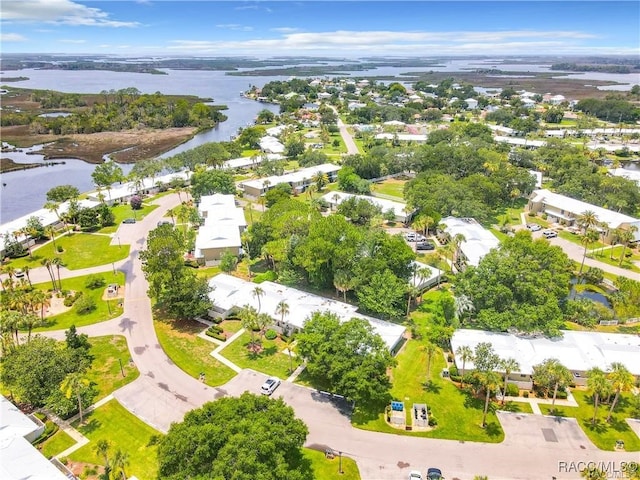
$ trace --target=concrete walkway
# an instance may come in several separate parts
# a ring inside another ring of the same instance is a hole
[[[239,373],[243,370],[225,357],[220,354],[221,349],[222,350],[238,338],[246,331],[242,328],[233,335],[224,343],[223,343],[210,353],[210,355],[220,362],[227,366],[233,370],[237,373]]]

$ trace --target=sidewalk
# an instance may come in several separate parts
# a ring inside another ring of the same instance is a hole
[[[237,373],[241,373],[242,369],[226,358],[222,356],[219,352],[224,349],[227,345],[231,343],[239,337],[246,331],[242,328],[228,339],[225,343],[221,343],[217,348],[210,353],[210,355],[220,362],[227,366],[233,370]],[[209,339],[214,343],[219,343],[213,339]]]
[[[518,397],[506,396],[505,401],[510,401],[523,403],[527,403],[532,407],[533,414],[538,415],[543,415],[540,409],[539,405],[543,404],[546,405],[551,405],[553,400],[548,398],[544,398],[528,397],[530,398]],[[557,406],[578,407],[578,405],[570,391],[568,393],[567,399],[556,399],[555,405]]]

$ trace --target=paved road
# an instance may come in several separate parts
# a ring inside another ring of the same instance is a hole
[[[357,460],[363,480],[405,479],[411,467],[423,470],[430,466],[441,467],[448,478],[468,479],[478,474],[488,475],[492,480],[509,479],[580,478],[577,472],[565,473],[559,470],[558,462],[596,461],[617,462],[637,460],[637,454],[598,451],[586,438],[575,422],[568,420],[558,421],[549,417],[506,414],[498,414],[507,435],[502,445],[428,439],[371,432],[353,428],[347,415],[326,397],[307,388],[284,382],[274,394],[284,398],[309,427],[308,446],[329,446]],[[121,242],[131,242],[130,256],[116,267],[126,273],[126,293],[123,315],[107,322],[80,328],[81,332],[93,335],[121,334],[127,338],[131,356],[141,373],[140,378],[113,393],[124,407],[157,429],[166,432],[172,422],[181,421],[186,412],[216,398],[226,395],[237,395],[247,390],[256,392],[266,377],[262,374],[249,370],[243,371],[226,384],[218,388],[208,387],[185,373],[171,362],[159,345],[153,325],[151,305],[146,293],[147,285],[137,256],[145,241],[148,230],[155,227],[165,211],[178,203],[177,194],[158,199],[160,206],[138,224],[121,226],[118,233]],[[50,336],[61,338],[62,332],[48,332]],[[94,271],[107,271],[112,267],[108,265]],[[62,276],[72,276],[80,273],[68,271]]]
[[[337,118],[337,124],[339,128],[340,133],[345,144],[347,148],[347,154],[349,155],[358,154],[359,152],[358,148],[350,133],[349,133],[347,129],[347,125],[340,119],[338,112],[334,107],[334,111],[338,117]]]

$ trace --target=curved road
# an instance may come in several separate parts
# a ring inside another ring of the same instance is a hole
[[[328,446],[357,460],[363,480],[407,478],[409,470],[436,466],[442,468],[447,478],[469,479],[476,475],[488,475],[492,480],[511,479],[580,478],[577,462],[597,461],[619,470],[622,462],[638,461],[637,453],[604,452],[596,449],[574,421],[534,415],[498,414],[507,436],[502,444],[491,444],[429,439],[365,431],[351,427],[348,415],[344,414],[327,398],[310,389],[284,382],[276,393],[295,409],[296,413],[309,427],[308,446]],[[117,268],[126,274],[124,314],[118,318],[78,329],[91,336],[118,334],[126,336],[131,356],[142,374],[135,381],[113,393],[125,408],[160,431],[166,432],[172,422],[181,421],[186,412],[222,395],[238,395],[247,389],[256,392],[266,376],[246,369],[220,388],[211,388],[188,375],[171,362],[159,345],[153,325],[151,304],[147,296],[147,284],[137,257],[145,242],[147,232],[154,227],[168,209],[179,203],[177,195],[167,195],[155,201],[161,206],[134,225],[121,225],[117,234],[122,242],[132,245],[128,259],[117,263]],[[78,271],[61,271],[63,278],[112,269],[110,265]],[[44,268],[32,270],[31,276],[34,281],[46,281],[48,276]],[[64,334],[60,331],[46,334],[61,339]]]

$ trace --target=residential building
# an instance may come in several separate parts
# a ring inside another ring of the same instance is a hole
[[[204,223],[198,230],[196,238],[194,256],[198,262],[208,265],[218,264],[223,253],[227,251],[237,256],[241,251],[241,235],[247,225],[243,210],[235,205],[234,195],[215,194],[210,196],[203,196],[198,207],[199,214],[204,219]]]
[[[0,477],[4,480],[20,480],[24,479],[37,480],[67,480],[67,476],[51,462],[40,453],[31,443],[43,433],[45,428],[44,424],[32,415],[27,415],[22,412],[5,397],[0,394]]]
[[[248,197],[256,199],[278,184],[287,183],[291,186],[293,191],[298,194],[303,192],[314,182],[313,178],[319,172],[326,174],[330,183],[337,179],[337,173],[341,167],[333,164],[324,164],[306,168],[293,172],[278,176],[271,176],[259,179],[249,180],[240,183],[240,187]]]
[[[602,226],[598,227],[605,242],[611,242],[613,238],[612,231],[616,229],[628,229],[634,225],[638,230],[634,233],[634,241],[640,241],[640,219],[634,218],[625,214],[613,211],[543,189],[533,190],[528,203],[528,211],[535,213],[546,214],[549,219],[558,223],[568,226],[575,226],[583,212],[592,211]]]
[[[263,282],[259,285],[263,292],[259,299],[253,294],[256,284],[242,279],[225,274],[220,274],[210,279],[209,284],[213,289],[209,296],[213,306],[209,313],[213,316],[226,318],[235,313],[241,308],[246,305],[252,306],[261,312],[269,314],[273,320],[273,328],[280,332],[285,331],[289,333],[303,329],[305,320],[315,312],[330,312],[336,314],[341,321],[347,321],[353,318],[364,318],[382,338],[390,351],[395,352],[400,345],[405,330],[404,326],[363,315],[357,312],[356,306],[268,281]],[[277,313],[278,305],[282,301],[286,302],[289,308],[289,314],[283,317]]]
[[[405,203],[398,202],[371,196],[358,195],[337,191],[333,191],[325,194],[322,198],[325,201],[330,205],[332,209],[335,208],[344,201],[351,198],[363,199],[378,207],[385,213],[390,210],[394,212],[395,217],[395,221],[403,223],[408,223],[416,209],[407,210],[407,207]]]
[[[375,139],[394,140],[403,141],[426,142],[427,138],[427,134],[420,134],[398,133],[381,133],[375,135]]]
[[[411,285],[420,291],[426,290],[441,282],[445,279],[446,272],[445,272],[435,267],[416,261],[412,261],[412,269],[413,273],[409,281]],[[429,271],[428,275],[420,275],[420,271]]]
[[[614,362],[622,363],[636,377],[640,377],[640,337],[636,335],[579,331],[562,331],[562,337],[550,338],[539,336],[492,332],[467,329],[455,330],[451,340],[452,351],[457,353],[462,345],[474,349],[479,343],[486,342],[491,344],[495,353],[502,359],[512,358],[518,360],[519,368],[509,376],[510,380],[524,390],[531,388],[533,367],[548,359],[555,358],[573,373],[575,385],[584,385],[586,381],[586,372],[595,366],[606,372]],[[466,360],[465,370],[474,370],[474,365],[472,360]],[[456,353],[455,362],[459,370],[462,368],[462,359]]]
[[[285,151],[285,147],[276,137],[272,136],[266,136],[261,138],[258,142],[261,150],[266,153],[271,154],[283,154]]]
[[[474,218],[459,218],[450,216],[441,220],[441,223],[445,225],[444,233],[451,239],[455,239],[457,235],[462,235],[462,240],[457,250],[457,254],[454,263],[457,269],[461,271],[465,269],[467,265],[477,266],[482,258],[494,248],[499,247],[499,241],[490,231],[485,229]]]
[[[464,104],[465,102],[467,106],[467,109],[472,110],[474,110],[478,108],[478,102],[476,99],[470,98],[468,98],[464,100]]]

